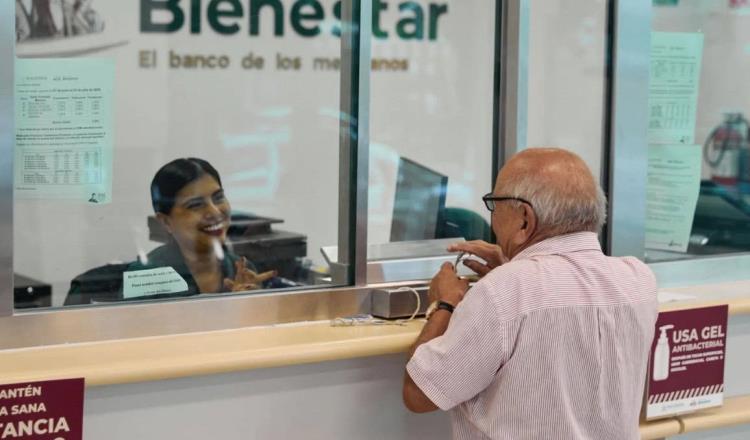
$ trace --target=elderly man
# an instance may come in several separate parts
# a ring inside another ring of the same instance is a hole
[[[648,359],[657,314],[656,285],[652,272],[635,257],[617,258],[604,256],[596,236],[604,221],[606,199],[585,163],[575,154],[558,148],[528,149],[512,157],[499,173],[494,191],[483,198],[492,215],[492,227],[499,245],[476,241],[455,245],[450,250],[472,253],[485,261],[468,260],[465,264],[484,277],[469,290],[467,282],[458,278],[452,264],[446,263],[430,284],[430,296],[440,304],[429,318],[413,348],[406,370],[403,391],[405,405],[413,411],[451,410],[453,439],[639,439],[638,423]]]

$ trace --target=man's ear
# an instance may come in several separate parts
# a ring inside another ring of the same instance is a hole
[[[537,226],[537,218],[534,211],[529,204],[524,203],[522,204],[523,212],[523,221],[522,225],[521,230],[524,234],[526,238],[531,237],[535,233]]]
[[[166,231],[170,234],[172,234],[171,221],[170,217],[163,213],[159,212],[155,214],[158,221],[159,221]]]

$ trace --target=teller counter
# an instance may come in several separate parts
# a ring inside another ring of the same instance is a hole
[[[332,327],[328,320],[223,330],[5,350],[0,353],[0,375],[6,383],[62,378],[84,377],[87,385],[84,423],[87,438],[159,438],[180,428],[192,433],[184,438],[197,438],[211,430],[224,438],[237,438],[246,430],[262,435],[300,436],[306,432],[314,438],[381,438],[385,432],[388,438],[447,438],[448,418],[439,413],[420,416],[408,413],[401,403],[400,390],[406,351],[418,334],[424,321],[417,319],[402,325]],[[662,303],[662,311],[728,304],[730,317],[725,380],[726,398],[723,408],[641,424],[642,438],[661,438],[704,429],[733,429],[746,436],[750,427],[750,388],[744,376],[750,367],[750,357],[743,348],[750,340],[750,281],[667,289],[659,292],[666,300],[682,294],[684,299]],[[152,428],[125,423],[132,416],[142,417]],[[118,426],[117,434],[110,432],[114,423]]]

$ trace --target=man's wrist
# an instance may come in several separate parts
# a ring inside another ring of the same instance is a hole
[[[426,312],[426,318],[429,320],[431,316],[440,311],[445,311],[451,315],[455,308],[454,303],[439,299],[430,304]]]
[[[461,300],[461,297],[451,296],[447,296],[443,297],[438,297],[435,302],[443,302],[448,304],[455,308]]]
[[[451,303],[443,300],[439,300],[437,305],[437,309],[435,310],[444,310],[450,313],[453,313],[455,306]]]

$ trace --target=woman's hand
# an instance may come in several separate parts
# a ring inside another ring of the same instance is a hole
[[[504,254],[500,245],[493,244],[480,240],[471,241],[456,243],[448,246],[447,250],[451,252],[465,252],[478,257],[485,261],[485,264],[471,259],[463,260],[463,264],[475,272],[481,277],[485,275],[495,268],[510,261]]]
[[[235,276],[234,280],[227,278],[224,279],[224,287],[231,292],[236,292],[260,289],[263,282],[276,276],[277,272],[274,270],[261,273],[257,273],[247,268],[247,261],[245,257],[240,258],[242,259],[235,262]]]

